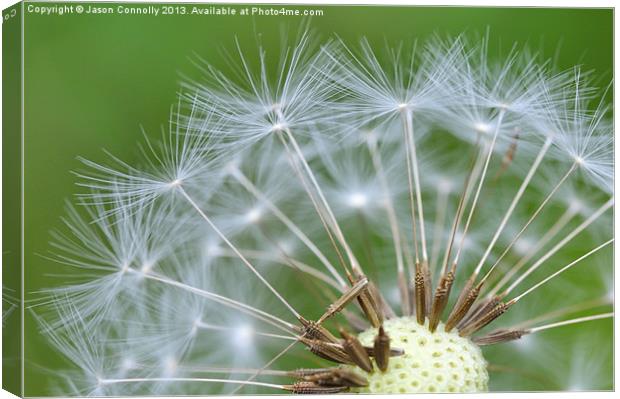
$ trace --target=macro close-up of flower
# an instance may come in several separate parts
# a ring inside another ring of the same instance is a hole
[[[161,133],[145,132],[131,160],[108,153],[104,161],[80,157],[81,167],[74,171],[77,188],[44,256],[60,283],[38,290],[29,310],[38,322],[40,334],[67,362],[53,373],[51,392],[64,396],[296,394],[613,390],[613,384],[613,119],[610,81],[577,64],[564,70],[526,45],[509,43],[509,52],[489,52],[493,34],[435,35],[424,40],[388,42],[320,35],[305,25],[278,46],[227,38],[223,59],[192,58],[200,76],[183,79]]]

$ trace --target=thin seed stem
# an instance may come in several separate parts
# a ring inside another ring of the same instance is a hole
[[[144,278],[156,281],[183,289],[189,292],[212,300],[240,311],[275,326],[288,332],[284,327],[295,332],[297,330],[296,326],[262,310],[255,308],[251,306],[234,300],[205,290],[194,287],[172,279],[150,272],[143,274]]]
[[[218,374],[250,374],[254,373],[259,369],[245,368],[238,368],[216,367],[205,367],[187,366],[178,367],[184,371],[195,373]],[[284,370],[263,370],[262,373],[264,375],[276,376],[280,376],[284,377],[291,376],[292,372]]]
[[[373,247],[371,244],[371,234],[366,217],[362,211],[358,209],[355,212],[356,217],[359,224],[365,253],[366,259],[369,265],[375,270],[376,270],[374,258],[373,253]]]
[[[546,330],[553,328],[574,324],[580,323],[602,319],[614,317],[614,312],[610,312],[596,315],[582,317],[563,321],[549,324],[537,327],[534,327],[527,330],[526,329],[527,333],[533,333]]]
[[[588,310],[610,304],[610,303],[607,297],[603,297],[596,299],[587,301],[558,309],[538,316],[524,321],[512,327],[512,329],[517,329],[524,330],[534,324],[569,315],[578,312]]]
[[[299,166],[294,153],[292,151],[289,145],[281,134],[277,135],[285,149],[292,167],[295,173],[299,179],[314,208],[329,239],[331,244],[337,255],[339,262],[348,275],[349,273],[349,269],[340,250],[332,232],[332,230],[324,213],[310,187]]]
[[[539,214],[543,209],[552,197],[566,180],[572,173],[576,169],[577,163],[573,163],[569,170],[565,173],[559,181],[549,193],[536,210],[506,248],[489,270],[481,281],[485,281],[488,277],[493,271],[522,235],[529,226]]]
[[[500,289],[510,281],[515,274],[535,256],[537,252],[543,248],[572,220],[576,213],[574,209],[569,207],[560,217],[538,241],[536,245],[513,266],[510,269],[493,288],[488,295],[491,296],[495,295]],[[492,270],[489,270],[482,281],[489,277]]]
[[[483,158],[482,155],[485,151],[486,147],[480,147],[476,158],[472,159],[472,164],[465,179],[462,192],[460,196],[457,208],[452,225],[449,238],[443,260],[440,276],[447,274],[448,263],[451,256],[457,231],[462,219],[464,212],[465,205],[469,200],[473,187],[472,183],[476,180],[482,166],[482,162]]]
[[[430,259],[430,270],[433,274],[437,266],[442,239],[441,239],[447,211],[449,195],[449,191],[438,185],[437,190],[437,211],[435,217],[433,232],[433,242]]]
[[[248,383],[252,383],[252,381],[264,371],[268,369],[272,364],[285,354],[294,346],[299,342],[299,338],[292,342],[287,346],[284,349],[271,359],[262,367],[254,372],[245,382]],[[240,386],[230,393],[232,395],[236,394],[243,386]]]
[[[287,255],[279,256],[263,251],[248,249],[239,249],[241,253],[248,258],[252,259],[276,262],[295,269],[312,276],[322,281],[341,292],[347,289],[348,285],[343,286],[328,275],[317,269],[309,265]],[[219,250],[218,255],[237,258],[236,254],[232,251],[224,250]]]
[[[403,251],[403,253],[405,261],[407,266],[407,270],[410,276],[414,276],[415,274],[415,264],[414,255],[412,254],[410,246],[406,245],[402,245]],[[402,237],[404,238],[405,234],[403,231],[399,226],[399,230]]]
[[[396,214],[392,200],[387,180],[384,171],[382,160],[376,144],[376,140],[368,140],[368,146],[374,166],[382,188],[385,199],[385,205],[394,245],[394,249],[396,256],[396,261],[397,271],[400,282],[399,287],[401,298],[401,309],[404,315],[410,314],[410,303],[407,280],[405,273],[403,258],[401,237]]]
[[[411,147],[409,144],[410,136],[408,133],[408,119],[404,109],[401,113],[403,124],[403,131],[405,138],[406,165],[407,171],[409,201],[412,227],[412,234],[415,257],[415,263],[419,264],[420,261],[419,256],[419,248],[417,234],[417,229],[415,197],[411,155]]]
[[[281,295],[255,268],[236,247],[211,220],[202,210],[182,187],[178,186],[177,188],[182,195],[199,214],[217,234],[230,248],[239,258],[259,279],[291,312],[295,317],[299,319],[301,315],[284,299]]]
[[[346,241],[335,216],[334,215],[316,179],[312,170],[308,164],[303,153],[290,129],[286,128],[285,131],[290,142],[293,146],[293,148],[301,161],[301,163],[317,193],[325,209],[331,220],[332,226],[335,232],[346,252],[353,269],[357,270],[361,273],[361,268],[351,249]]]
[[[216,325],[200,321],[193,324],[199,329],[220,331],[235,331],[236,329],[235,327]],[[286,336],[278,334],[269,333],[258,331],[252,331],[252,335],[287,340],[294,340],[298,339],[294,336]]]
[[[557,276],[581,261],[586,258],[608,245],[614,241],[613,238],[593,249],[588,252],[549,276],[533,286],[518,296],[513,299],[515,303],[516,302]]]
[[[428,261],[425,229],[423,209],[421,193],[420,180],[418,168],[418,163],[413,125],[412,111],[406,108],[401,111],[401,116],[403,114],[405,135],[408,140],[406,140],[406,144],[408,147],[407,155],[410,159],[413,175],[413,182],[415,186],[414,192],[415,191],[419,223],[420,225],[420,233],[422,256],[422,261]]]
[[[580,225],[570,233],[536,262],[524,273],[504,292],[504,296],[508,294],[518,285],[533,272],[544,262],[585,229],[606,211],[613,206],[614,200],[612,197],[594,213]]]
[[[459,257],[464,244],[467,233],[475,212],[480,194],[485,181],[487,172],[500,129],[505,113],[503,108],[499,113],[497,122],[492,140],[489,147],[482,172],[472,203],[468,217],[462,234],[461,241],[453,262],[453,265],[458,264]],[[475,274],[477,274],[476,270]]]
[[[136,378],[114,379],[100,379],[99,383],[103,385],[127,383],[157,382],[190,382],[217,383],[234,384],[258,386],[284,390],[284,385],[260,382],[226,379],[202,378],[192,378],[170,377],[161,377],[159,378]]]
[[[486,250],[482,258],[476,268],[474,274],[479,274],[479,273],[496,243],[518,203],[547,152],[552,142],[553,141],[548,137],[544,144],[518,190],[493,237]]]
[[[299,238],[302,243],[313,253],[332,275],[338,282],[342,288],[346,288],[347,284],[334,267],[316,245],[303,232],[293,221],[289,218],[272,202],[238,169],[235,169],[232,174],[242,186],[258,199],[264,203],[270,210],[295,236]]]

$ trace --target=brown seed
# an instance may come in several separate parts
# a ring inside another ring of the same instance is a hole
[[[368,382],[365,378],[354,372],[338,368],[331,368],[321,373],[317,373],[303,378],[304,381],[314,382],[316,384],[322,386],[336,386],[359,387],[363,387],[368,385]]]
[[[301,337],[300,340],[303,343],[309,348],[311,352],[327,360],[342,364],[355,364],[351,359],[347,353],[340,344],[329,343],[324,341],[316,340],[309,339]]]
[[[432,291],[432,285],[430,269],[427,260],[423,260],[421,263],[421,267],[424,283],[424,295],[425,301],[424,301],[426,308],[425,310],[426,314],[430,314],[431,309]]]
[[[382,313],[379,308],[376,301],[369,289],[364,289],[357,298],[359,303],[367,318],[371,325],[376,328],[382,324],[383,320]]]
[[[480,293],[482,285],[480,284],[472,288],[473,281],[471,278],[463,289],[461,296],[455,305],[445,325],[445,331],[448,332],[452,330],[467,314]]]
[[[389,351],[389,356],[391,357],[395,357],[404,355],[405,351],[401,348],[396,348],[392,347]],[[374,347],[365,346],[364,348],[369,356],[371,357],[375,357],[375,352]]]
[[[489,311],[496,306],[501,302],[501,298],[498,296],[483,299],[482,301],[472,308],[472,310],[457,324],[457,328],[460,330],[466,325],[476,318],[480,317],[484,313]]]
[[[299,381],[294,384],[290,385],[284,385],[283,389],[291,392],[295,394],[324,394],[339,393],[345,391],[349,389],[349,387],[343,386],[328,387],[324,386],[320,386],[312,382],[303,381]]]
[[[416,271],[414,280],[415,292],[415,303],[416,319],[419,324],[424,324],[427,313],[426,312],[426,295],[425,280],[423,272],[420,267],[420,263],[416,263]]]
[[[339,312],[352,300],[358,297],[361,291],[366,288],[368,284],[368,280],[366,277],[362,277],[354,284],[339,298],[333,303],[329,305],[327,311],[323,315],[318,321],[317,323],[320,324],[325,320],[331,317],[335,314]]]
[[[454,279],[454,274],[455,268],[453,265],[452,269],[440,278],[438,287],[436,289],[429,319],[429,329],[432,333],[435,331],[439,323],[441,316],[449,298],[450,293]]]
[[[385,332],[382,326],[381,326],[376,337],[374,341],[374,357],[378,368],[384,373],[387,369],[389,364],[390,352],[390,338]]]
[[[367,290],[366,291],[370,300],[369,302],[373,309],[376,316],[376,321],[373,327],[377,328],[382,325],[385,318],[384,315],[382,303],[386,301],[381,300],[381,295],[379,291],[374,284],[370,282]]]
[[[464,326],[462,330],[458,333],[462,337],[469,336],[487,325],[496,319],[504,313],[515,302],[509,302],[505,303],[501,302],[492,309],[479,317],[473,320],[468,324]]]
[[[343,342],[342,345],[345,351],[349,356],[349,357],[357,366],[361,368],[367,372],[371,372],[373,368],[372,363],[364,347],[356,337],[347,333],[347,332],[341,329],[340,333],[343,338]]]
[[[340,342],[331,332],[322,326],[317,322],[308,320],[300,316],[299,320],[303,327],[302,330],[302,334],[305,338],[318,340],[336,343]]]
[[[304,377],[311,376],[317,374],[324,373],[330,370],[332,370],[332,368],[301,368],[299,369],[298,369],[287,372],[287,375],[293,377],[300,379]]]
[[[519,339],[526,334],[525,330],[500,329],[492,332],[488,334],[481,337],[474,338],[473,342],[480,346],[502,343],[510,341]]]
[[[383,320],[383,314],[380,308],[378,299],[375,296],[375,291],[368,288],[373,284],[369,282],[368,286],[360,292],[357,298],[358,302],[371,325],[376,328],[382,324]],[[347,274],[347,278],[353,286],[359,279],[366,277],[362,275],[352,276],[351,274]]]
[[[369,281],[368,288],[371,292],[372,296],[377,300],[377,306],[381,313],[381,317],[382,321],[387,315],[387,319],[396,317],[396,314],[389,304],[382,295],[379,290],[374,283],[370,282]]]

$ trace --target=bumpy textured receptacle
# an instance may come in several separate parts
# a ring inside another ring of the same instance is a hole
[[[446,334],[442,323],[434,333],[430,332],[427,325],[419,325],[414,317],[404,317],[384,321],[384,329],[391,339],[391,347],[404,349],[405,355],[390,358],[388,369],[382,373],[377,366],[372,373],[367,373],[356,367],[349,366],[366,377],[369,383],[367,387],[357,388],[351,391],[363,393],[404,393],[427,392],[479,392],[488,390],[488,382],[487,361],[483,358],[480,348],[466,338],[462,338],[454,331]],[[358,337],[363,345],[371,346],[378,331],[374,328],[361,333]]]

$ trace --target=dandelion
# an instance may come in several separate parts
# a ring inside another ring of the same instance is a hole
[[[610,318],[609,253],[613,239],[607,219],[612,209],[612,130],[604,95],[587,85],[580,71],[558,72],[516,46],[504,59],[490,60],[486,42],[474,46],[463,38],[435,39],[421,47],[398,45],[382,57],[366,39],[357,48],[334,39],[315,51],[306,32],[293,47],[283,47],[282,60],[272,74],[262,47],[256,63],[237,44],[240,82],[207,65],[204,82],[188,82],[161,145],[147,140],[142,166],[114,159],[111,166],[84,160],[88,170],[79,172],[82,208],[69,208],[66,233],[55,233],[51,257],[67,269],[68,284],[43,291],[45,299],[34,309],[50,342],[76,366],[58,377],[59,392],[84,395],[190,394],[251,392],[342,393],[474,392],[492,389],[527,390],[527,381],[537,381],[537,389],[585,389],[606,384],[555,372],[556,382],[538,381],[535,374],[511,365],[495,364],[512,351],[523,356],[543,338],[547,348],[578,350],[586,339],[568,344],[548,338],[557,330],[593,325],[604,331]],[[583,274],[601,276],[599,298],[584,298],[576,293],[584,287]],[[567,287],[576,287],[574,295],[566,295]]]

